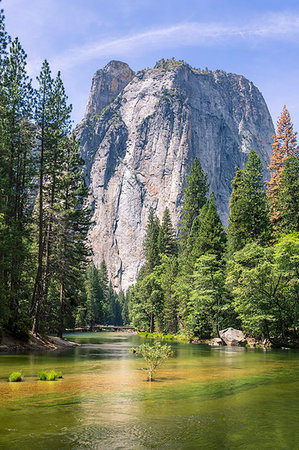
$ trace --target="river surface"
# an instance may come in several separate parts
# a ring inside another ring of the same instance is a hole
[[[291,350],[274,350],[266,352],[260,349],[215,348],[204,345],[173,343],[174,356],[165,363],[157,373],[156,381],[147,383],[143,360],[130,353],[129,348],[144,342],[143,338],[128,333],[76,333],[66,337],[83,345],[82,346],[57,352],[50,352],[0,355],[0,449],[64,449],[262,449],[299,449],[298,420],[298,369],[299,353]],[[53,382],[37,381],[37,373],[43,369],[62,370],[64,378]],[[26,379],[21,383],[8,383],[7,379],[10,373],[21,369]]]

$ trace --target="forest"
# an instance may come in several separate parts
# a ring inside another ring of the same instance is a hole
[[[104,260],[98,269],[93,264],[87,237],[91,222],[91,213],[87,206],[88,191],[84,179],[84,163],[80,156],[79,143],[72,131],[71,110],[59,71],[53,78],[48,62],[44,60],[35,89],[26,72],[26,55],[18,39],[13,39],[5,32],[5,20],[2,10],[0,18],[0,240],[0,333],[26,338],[32,333],[56,333],[61,337],[66,328],[86,326],[91,328],[96,324],[131,324],[140,330],[184,335],[189,339],[208,339],[217,335],[220,329],[233,326],[256,338],[266,338],[274,345],[295,346],[298,342],[299,207],[299,154],[296,137],[288,110],[285,106],[278,121],[272,147],[273,152],[269,169],[272,178],[264,183],[262,165],[256,152],[251,149],[244,169],[237,168],[233,179],[228,229],[224,227],[217,212],[214,194],[209,192],[209,181],[198,160],[194,160],[185,187],[180,228],[177,233],[172,226],[169,210],[165,209],[161,224],[153,209],[149,213],[144,243],[144,262],[135,285],[126,292],[115,293]]]

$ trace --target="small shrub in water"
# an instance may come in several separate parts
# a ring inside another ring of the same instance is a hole
[[[151,381],[153,380],[153,372],[162,364],[164,360],[173,355],[172,351],[170,346],[166,344],[162,345],[160,342],[156,341],[153,346],[147,344],[143,344],[136,348],[132,348],[129,350],[133,353],[141,355],[147,364],[147,368],[145,369],[148,373],[148,380]]]
[[[42,371],[38,373],[38,379],[44,381],[47,379],[47,373],[46,371]]]
[[[9,379],[10,382],[19,382],[23,381],[23,376],[21,372],[12,372],[14,373],[10,374]]]
[[[55,381],[57,377],[56,374],[57,373],[53,370],[52,370],[48,372],[47,375],[47,381]]]
[[[48,371],[50,372],[43,371],[39,372],[38,375],[38,379],[44,381],[54,381],[57,379],[62,378],[62,372],[60,371],[56,372],[53,370]]]

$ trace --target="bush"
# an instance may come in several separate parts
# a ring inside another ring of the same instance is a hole
[[[39,372],[38,375],[38,379],[42,381],[54,381],[57,379],[61,379],[62,377],[62,372],[60,371],[57,372],[53,370],[48,371],[50,372],[43,371]]]
[[[42,381],[48,380],[47,379],[47,373],[46,371],[42,371],[38,373],[38,379]]]
[[[173,355],[172,351],[170,346],[166,344],[162,345],[160,342],[156,341],[153,346],[147,344],[143,344],[136,348],[131,348],[130,351],[135,354],[140,354],[143,358],[147,364],[147,368],[145,369],[148,373],[148,380],[151,381],[153,380],[153,373],[157,368],[159,366],[169,357]]]
[[[9,378],[9,382],[20,382],[24,380],[23,376],[21,372],[12,372],[14,373],[10,374]]]
[[[50,370],[47,374],[46,380],[49,381],[55,381],[57,377],[56,374],[57,373],[53,370]]]

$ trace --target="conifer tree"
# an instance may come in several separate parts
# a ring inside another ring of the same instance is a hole
[[[226,243],[226,234],[218,213],[217,212],[214,193],[211,193],[210,197],[201,210],[199,215],[193,223],[187,246],[189,255],[191,255],[193,260],[195,260],[200,256],[204,254],[215,254],[220,260],[224,254]]]
[[[181,231],[181,237],[180,242],[184,250],[187,244],[187,239],[191,231],[192,226],[193,222],[198,215],[201,209],[205,203],[207,199],[206,195],[208,191],[208,185],[207,174],[203,170],[198,159],[195,156],[194,162],[191,167],[190,173],[186,179],[187,187],[184,191],[184,197],[182,210]]]
[[[64,321],[67,307],[72,300],[75,304],[76,293],[80,290],[83,281],[82,277],[86,267],[86,263],[89,252],[86,245],[87,239],[87,234],[90,223],[90,213],[85,204],[88,191],[85,185],[83,169],[83,161],[80,156],[78,143],[73,134],[64,140],[65,144],[63,153],[64,157],[61,168],[61,175],[57,181],[57,190],[56,197],[51,210],[51,226],[50,230],[53,234],[51,254],[51,275],[59,285],[59,294],[60,302],[58,334],[61,338],[64,327]],[[100,299],[97,305],[97,311],[96,320],[99,320],[102,312]]]
[[[3,109],[1,132],[1,181],[3,197],[0,205],[3,219],[3,229],[6,245],[3,249],[2,259],[6,261],[5,276],[3,280],[6,297],[9,299],[10,315],[8,327],[12,333],[17,333],[20,327],[19,318],[21,310],[19,306],[20,299],[25,295],[26,285],[23,278],[24,263],[28,253],[28,233],[29,229],[26,211],[28,198],[28,189],[32,180],[32,162],[31,151],[33,144],[34,131],[30,122],[32,103],[32,87],[26,73],[26,55],[19,42],[16,38],[9,46],[9,50],[1,65],[1,82],[2,88],[1,97]]]
[[[268,168],[271,172],[271,178],[268,184],[267,196],[270,200],[271,210],[271,222],[275,225],[279,221],[281,214],[277,204],[282,175],[286,159],[291,156],[295,156],[298,160],[299,156],[299,151],[297,145],[297,132],[293,132],[293,125],[291,121],[290,115],[285,105],[284,106],[281,115],[277,122],[277,132],[273,135],[274,141],[272,145],[273,153],[271,158],[271,162]]]
[[[39,330],[39,323],[41,312],[41,307],[43,303],[45,294],[43,282],[44,268],[44,235],[46,222],[44,206],[45,206],[45,185],[47,178],[47,167],[48,155],[51,151],[52,139],[52,108],[53,104],[52,87],[53,82],[48,62],[45,60],[38,78],[39,86],[37,93],[37,100],[36,105],[35,118],[38,130],[38,147],[39,169],[38,202],[37,214],[38,218],[38,245],[37,266],[31,304],[31,313],[33,320],[32,332],[36,334]]]
[[[251,149],[244,170],[237,170],[235,178],[232,183],[232,192],[230,200],[230,210],[228,232],[228,253],[232,254],[245,246],[247,242],[257,241],[265,245],[269,241],[271,234],[271,230],[268,207],[262,173],[262,165],[259,157],[255,151]]]
[[[97,311],[98,303],[102,296],[102,292],[100,280],[98,271],[94,264],[90,263],[87,269],[86,274],[85,286],[86,298],[86,323],[91,329],[96,323]]]
[[[284,169],[281,176],[280,188],[278,193],[277,202],[277,207],[280,212],[280,219],[278,223],[278,231],[285,233],[290,233],[295,231],[299,232],[299,159],[294,156],[291,156],[285,160]]]
[[[146,232],[144,242],[144,249],[145,261],[144,268],[146,273],[151,273],[155,266],[160,263],[159,248],[159,242],[158,244],[160,227],[159,221],[155,214],[153,209],[151,208],[149,212],[148,220],[146,228]]]
[[[164,211],[162,222],[159,232],[158,239],[158,246],[160,254],[165,254],[166,256],[170,256],[177,255],[177,244],[173,227],[171,220],[169,209],[166,207]]]

